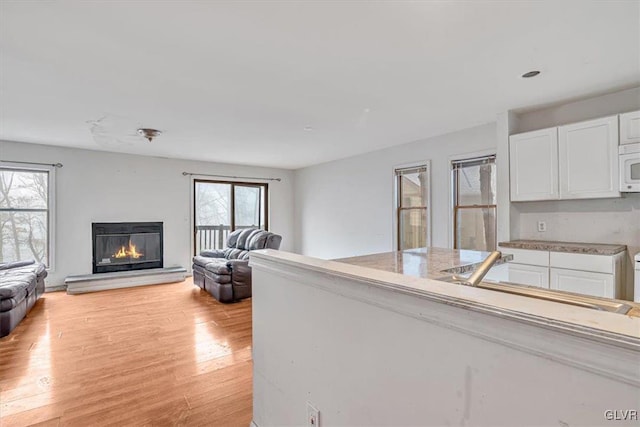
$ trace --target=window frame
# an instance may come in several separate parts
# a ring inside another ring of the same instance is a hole
[[[401,209],[407,210],[410,209],[425,209],[426,217],[426,225],[425,230],[426,234],[426,246],[430,247],[432,242],[431,223],[431,160],[426,160],[422,161],[396,165],[392,168],[393,190],[392,216],[393,221],[392,245],[395,251],[400,251],[400,215]],[[425,190],[425,200],[426,206],[406,208],[400,208],[402,194],[401,193],[399,175],[396,171],[409,169],[422,168],[426,168],[427,184]]]
[[[497,234],[498,220],[497,199],[498,195],[497,182],[497,156],[495,151],[482,151],[484,152],[472,153],[454,158],[450,158],[451,188],[451,213],[450,217],[451,231],[450,235],[452,239],[451,248],[458,250],[466,250],[458,248],[457,236],[458,212],[461,209],[489,209],[493,208],[495,212],[495,222],[496,238],[495,245],[497,248]],[[456,164],[463,163],[471,163],[478,162],[491,158],[496,166],[496,192],[495,196],[496,200],[496,204],[459,205],[459,192],[458,175],[456,171]]]
[[[47,273],[54,273],[56,265],[55,246],[56,226],[56,199],[55,197],[56,167],[52,165],[32,165],[26,166],[22,164],[7,162],[3,161],[0,165],[0,171],[7,170],[19,172],[32,172],[41,173],[46,172],[48,178],[47,199],[47,240],[48,262],[46,266]],[[5,211],[13,210],[15,209],[2,209]],[[36,211],[45,211],[39,209]],[[20,209],[15,210],[20,211]]]
[[[231,208],[230,217],[230,233],[236,230],[235,223],[235,186],[246,187],[253,187],[264,188],[264,217],[265,231],[269,231],[269,184],[264,182],[237,181],[225,180],[217,180],[197,177],[195,175],[191,180],[191,238],[192,240],[191,245],[194,256],[197,255],[197,243],[196,236],[197,232],[196,228],[197,224],[196,217],[197,213],[196,208],[196,189],[197,183],[205,183],[230,185],[230,202]]]

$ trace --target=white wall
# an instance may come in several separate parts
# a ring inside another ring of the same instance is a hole
[[[8,161],[24,161],[54,163],[61,162],[65,167],[56,170],[56,210],[55,269],[47,280],[47,286],[62,286],[65,276],[91,273],[92,264],[91,222],[143,221],[164,221],[164,266],[182,266],[190,269],[191,262],[190,197],[190,178],[182,175],[182,171],[212,174],[239,175],[282,178],[282,182],[269,182],[270,210],[269,216],[270,230],[283,236],[282,249],[290,251],[293,247],[293,172],[285,170],[158,158],[1,141],[0,146],[0,159]]]
[[[633,284],[632,258],[635,253],[640,252],[640,193],[627,193],[621,198],[607,199],[511,203],[511,239],[533,239],[565,241],[624,244],[628,246],[627,281],[623,297],[631,299]],[[517,125],[513,133],[523,132],[592,119],[640,109],[640,87],[532,111],[517,114]],[[546,221],[548,230],[542,233],[537,231],[537,221]]]
[[[394,216],[393,183],[393,169],[399,165],[431,160],[431,216],[432,247],[449,247],[451,243],[451,183],[450,160],[454,157],[486,151],[496,152],[496,127],[495,122],[457,132],[297,170],[294,177],[296,218],[296,251],[303,254],[323,258],[334,258],[393,250],[393,220]]]

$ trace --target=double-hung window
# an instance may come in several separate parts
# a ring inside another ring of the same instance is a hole
[[[426,247],[428,242],[428,172],[427,165],[395,169],[396,201],[396,220],[397,230],[396,230],[398,250],[402,250],[422,247]]]
[[[495,154],[471,159],[452,161],[453,185],[453,197],[454,249],[467,249],[487,251],[493,251],[496,247],[496,173]]]
[[[43,263],[51,269],[52,263],[52,234],[53,215],[52,208],[53,172],[52,168],[16,168],[0,166],[0,263],[29,260],[35,260]]]

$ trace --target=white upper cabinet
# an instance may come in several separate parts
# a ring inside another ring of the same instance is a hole
[[[553,200],[559,198],[558,173],[558,139],[557,128],[550,128],[511,136],[509,141],[510,163],[510,187],[511,201]]]
[[[618,182],[618,115],[604,118],[558,127],[559,183],[560,199],[576,199],[620,197]]]
[[[620,115],[620,137],[619,141],[621,145],[622,144],[636,143],[640,142],[640,110],[623,114]]]

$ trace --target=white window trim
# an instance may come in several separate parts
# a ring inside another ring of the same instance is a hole
[[[497,154],[496,149],[487,149],[473,152],[449,156],[448,164],[449,170],[449,197],[448,242],[448,248],[454,248],[454,207],[455,203],[454,198],[454,184],[452,164],[458,161],[480,157],[484,157],[493,155],[496,156],[496,166],[497,164]],[[496,206],[496,224],[497,222],[498,210]]]
[[[48,172],[49,181],[48,184],[48,209],[49,213],[48,218],[48,254],[49,256],[47,270],[50,273],[54,273],[56,264],[55,250],[56,234],[56,180],[56,167],[52,165],[29,165],[7,162],[1,162],[0,168],[5,169],[12,169],[26,171],[44,171]]]
[[[427,168],[427,180],[428,184],[426,189],[427,217],[427,223],[426,228],[427,236],[426,241],[427,247],[430,247],[432,243],[432,232],[431,228],[432,220],[431,192],[432,179],[431,160],[425,160],[423,161],[399,164],[392,167],[391,171],[393,187],[392,196],[393,197],[391,206],[392,206],[392,247],[394,251],[399,251],[398,242],[397,206],[398,198],[398,187],[396,179],[396,170],[400,169],[424,166]]]

